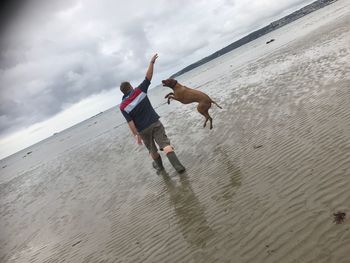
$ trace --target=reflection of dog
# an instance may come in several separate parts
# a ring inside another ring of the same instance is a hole
[[[208,112],[209,108],[211,107],[211,103],[213,103],[221,109],[223,109],[206,94],[200,91],[189,88],[184,86],[180,84],[174,79],[168,79],[162,80],[163,86],[170,87],[173,91],[165,96],[168,100],[168,104],[170,104],[170,99],[176,100],[184,104],[187,104],[195,102],[199,103],[197,107],[198,112],[203,115],[206,119],[205,118],[204,128],[208,120],[210,121],[210,129],[212,129],[212,119]]]

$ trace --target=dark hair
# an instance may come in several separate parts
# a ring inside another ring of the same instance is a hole
[[[120,85],[120,89],[123,94],[127,94],[132,88],[131,84],[128,82],[122,82]]]

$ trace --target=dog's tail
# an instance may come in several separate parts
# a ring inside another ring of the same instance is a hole
[[[222,107],[216,103],[216,102],[211,99],[211,102],[217,106],[218,108],[222,109]]]

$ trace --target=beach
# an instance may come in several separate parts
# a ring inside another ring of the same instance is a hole
[[[196,110],[196,104],[183,105],[173,100],[169,106],[163,96],[171,91],[162,85],[150,90],[150,99],[159,114],[179,158],[187,169],[186,173],[178,175],[163,154],[166,173],[157,174],[153,168],[145,146],[137,146],[117,106],[1,161],[0,192],[0,262],[258,262],[350,262],[350,8],[349,0],[340,0],[182,75],[177,78],[180,83],[205,92],[224,109],[212,105],[213,129],[203,128],[204,118]],[[343,223],[335,224],[333,214],[340,211],[347,214]],[[271,38],[276,40],[266,44]]]

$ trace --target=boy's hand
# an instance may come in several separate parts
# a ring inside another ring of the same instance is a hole
[[[136,142],[138,145],[142,145],[142,141],[141,136],[137,134],[138,135],[135,135]]]
[[[153,65],[158,57],[158,54],[157,53],[152,57],[151,62]]]

